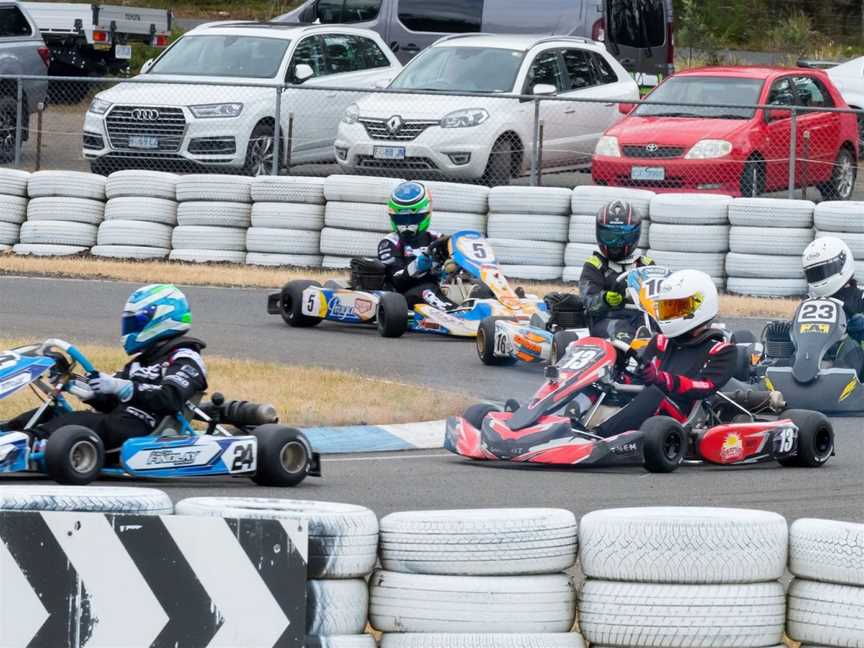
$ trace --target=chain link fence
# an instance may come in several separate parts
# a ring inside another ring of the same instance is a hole
[[[864,114],[811,104],[756,106],[644,102],[622,104],[619,100],[476,94],[334,88],[269,84],[179,83],[175,81],[50,78],[25,77],[0,77],[0,165],[30,170],[49,169],[88,171],[104,174],[130,168],[190,173],[328,175],[342,173],[505,185],[510,184],[558,186],[597,185],[637,187],[655,190],[838,199],[864,198],[864,187],[857,179],[857,164]],[[657,129],[662,118],[678,119],[676,133]],[[626,127],[605,133],[628,113],[633,115]]]

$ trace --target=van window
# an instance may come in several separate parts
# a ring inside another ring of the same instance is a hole
[[[31,27],[21,11],[15,5],[0,7],[0,37],[18,37],[31,36],[32,32]]]
[[[618,45],[639,48],[649,48],[662,46],[666,40],[666,20],[664,4],[664,0],[607,0],[607,36],[608,40]]]
[[[347,23],[365,22],[374,20],[378,15],[383,0],[318,0],[311,10],[303,13],[302,22],[313,23],[316,19],[322,24]]]
[[[420,32],[455,33],[480,32],[484,0],[438,0],[433,2],[429,0],[399,0],[398,7],[398,16],[401,23],[411,31]]]

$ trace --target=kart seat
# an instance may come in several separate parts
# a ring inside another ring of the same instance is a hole
[[[544,298],[549,314],[549,319],[547,327],[556,327],[562,330],[590,327],[584,304],[581,298],[575,295],[564,293],[550,293]]]
[[[191,422],[194,416],[193,408],[198,406],[203,396],[203,392],[192,396],[186,403],[181,411],[177,414],[165,416],[152,433],[153,436],[174,436],[180,434],[180,424],[178,420],[178,414],[187,420]]]
[[[364,258],[353,258],[350,263],[350,268],[351,276],[349,286],[351,289],[374,291],[372,290],[386,290],[387,277],[386,266],[376,259]]]

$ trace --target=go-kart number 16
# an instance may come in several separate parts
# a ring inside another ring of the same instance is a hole
[[[803,304],[798,317],[798,322],[820,322],[831,323],[836,322],[838,314],[837,306],[834,302],[828,301],[816,301]]]

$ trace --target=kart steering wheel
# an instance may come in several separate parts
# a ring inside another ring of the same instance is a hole
[[[73,368],[78,364],[88,375],[99,373],[86,356],[72,344],[66,341],[55,338],[44,341],[39,349],[39,353],[44,355],[50,351],[59,351],[66,355],[70,360],[67,373],[71,373]]]

